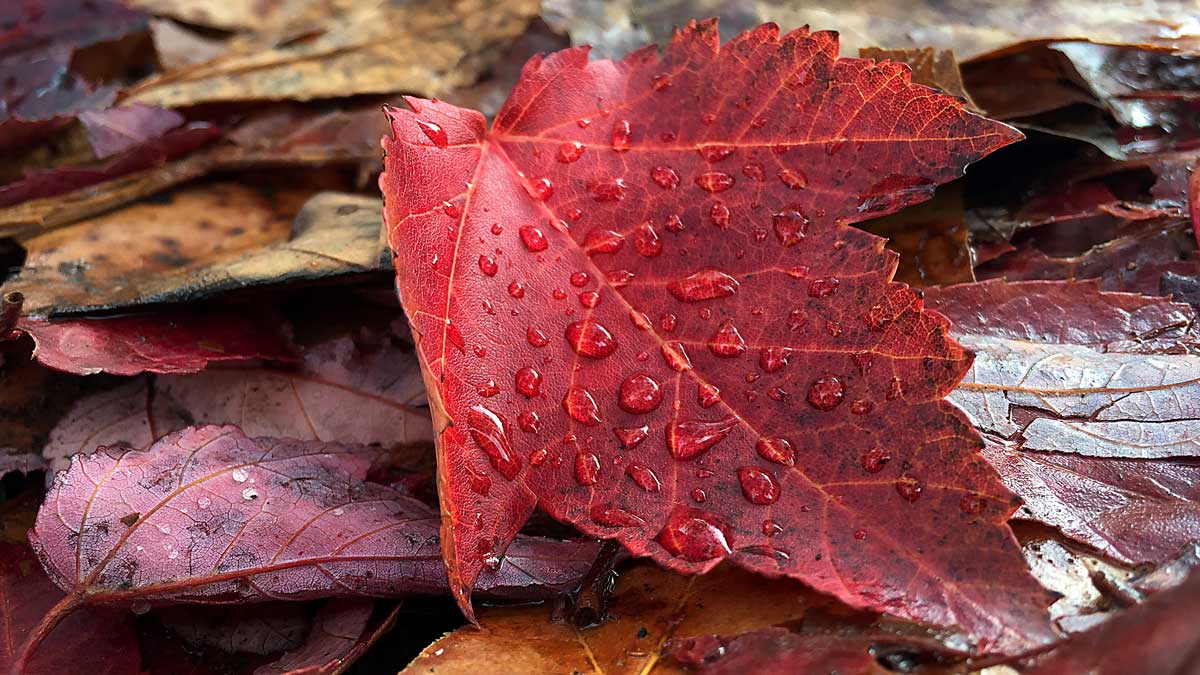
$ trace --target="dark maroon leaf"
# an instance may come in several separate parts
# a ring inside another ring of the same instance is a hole
[[[89,602],[114,603],[243,602],[253,600],[301,600],[315,597],[443,593],[448,589],[438,541],[439,516],[423,504],[386,487],[362,482],[381,451],[366,446],[263,438],[251,439],[233,426],[192,427],[166,436],[147,451],[108,448],[72,460],[71,468],[56,477],[29,538],[57,584]],[[481,581],[484,595],[527,599],[547,597],[574,588],[595,557],[598,544],[562,542],[522,537]]]
[[[20,451],[13,448],[0,448],[0,477],[14,472],[21,473],[29,473],[46,469],[45,462],[40,455]]]
[[[1177,589],[1163,592],[1086,632],[1072,638],[1047,655],[1032,660],[1032,666],[1021,670],[1025,675],[1057,675],[1069,673],[1086,673],[1090,675],[1126,675],[1132,673],[1153,673],[1157,675],[1194,675],[1200,671],[1200,631],[1196,631],[1196,618],[1200,613],[1200,574],[1194,573],[1186,583]]]
[[[129,106],[82,112],[77,117],[84,127],[94,153],[98,159],[105,159],[157,138],[185,123],[184,117],[177,112],[163,108],[136,103]]]
[[[281,334],[278,319],[269,312],[256,316],[232,312],[186,313],[176,311],[150,315],[135,315],[97,319],[46,320],[26,318],[18,322],[17,328],[32,337],[36,345],[34,356],[41,364],[54,369],[80,375],[104,372],[117,375],[134,375],[142,372],[165,373],[195,373],[215,362],[260,359],[287,361],[295,359],[295,354]]]
[[[43,647],[26,664],[25,672],[29,675],[55,675],[80,672],[81,664],[87,664],[88,675],[134,675],[141,671],[135,628],[128,613],[87,607],[68,617],[42,640]],[[62,592],[47,579],[34,556],[26,547],[11,543],[0,543],[0,672],[10,673],[23,646],[47,613],[64,597]]]
[[[1195,312],[1190,306],[1159,297],[1151,297],[1128,293],[1101,292],[1097,281],[1037,281],[1009,282],[991,280],[980,282],[925,289],[927,307],[939,311],[951,320],[955,333],[1006,338],[1051,344],[1103,345],[1117,341],[1143,339],[1171,335],[1175,337],[1191,328],[1195,321]]]
[[[0,188],[0,208],[29,200],[59,195],[124,175],[161,166],[170,160],[187,154],[217,139],[221,133],[215,126],[202,122],[196,122],[133,146],[101,165],[89,167],[64,167],[39,171],[31,174],[23,179]]]

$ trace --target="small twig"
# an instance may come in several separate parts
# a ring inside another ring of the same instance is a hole
[[[0,340],[10,339],[12,334],[15,329],[23,308],[24,297],[22,293],[14,291],[4,294],[0,301]]]
[[[602,545],[596,560],[583,581],[574,601],[570,619],[577,628],[583,628],[595,625],[604,620],[608,602],[611,597],[616,580],[615,567],[626,558],[623,547],[616,540],[606,540]]]

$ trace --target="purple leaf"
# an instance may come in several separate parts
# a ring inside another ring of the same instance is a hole
[[[98,159],[104,159],[133,148],[139,144],[155,139],[184,124],[185,118],[173,110],[133,102],[131,106],[81,112],[78,117],[84,127],[93,150]]]

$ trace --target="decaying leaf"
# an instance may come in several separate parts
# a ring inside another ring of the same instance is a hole
[[[232,183],[217,183],[178,191],[162,202],[142,203],[23,241],[29,255],[21,272],[0,287],[0,292],[20,291],[24,294],[26,311],[35,315],[53,315],[202,299],[218,293],[255,286],[320,280],[341,275],[361,275],[385,269],[390,259],[379,239],[380,200],[341,193],[321,193],[304,202],[310,191],[301,190],[270,193]]]
[[[400,4],[380,1],[365,2],[328,20],[318,36],[263,51],[251,48],[239,53],[233,51],[214,60],[150,80],[131,91],[130,100],[169,108],[224,101],[279,100],[307,100],[365,94],[416,92],[428,96],[442,95],[457,87],[469,85],[506,46],[522,32],[539,9],[536,0],[504,0],[496,3],[477,0],[457,0],[434,4]]]
[[[298,649],[288,652],[276,661],[256,669],[253,675],[339,675],[394,625],[398,604],[390,610],[378,611],[376,602],[362,599],[335,599],[326,603],[314,618],[306,642]]]
[[[961,189],[956,182],[939,189],[931,201],[908,207],[897,213],[858,224],[861,229],[887,239],[887,248],[900,256],[895,279],[916,288],[924,288],[931,285],[964,283],[974,280],[972,256],[968,241],[970,232],[962,220],[964,216]]]
[[[621,62],[588,62],[585,48],[532,59],[489,133],[480,114],[433,101],[409,99],[414,111],[394,110],[382,186],[401,296],[422,360],[438,437],[446,560],[453,589],[467,612],[472,581],[505,547],[535,505],[592,535],[610,538],[675,570],[705,573],[723,559],[766,574],[793,576],[858,607],[965,629],[983,650],[1019,650],[1053,638],[1042,614],[1048,599],[1028,576],[1004,521],[1016,504],[976,452],[980,442],[956,411],[941,400],[971,362],[911,289],[890,281],[896,264],[878,238],[845,226],[928,198],[934,186],[958,176],[964,164],[1018,138],[1014,130],[965,112],[960,101],[908,83],[907,67],[836,58],[836,36],[765,25],[719,46],[715,21],[684,28],[665,51],[640,50]]]

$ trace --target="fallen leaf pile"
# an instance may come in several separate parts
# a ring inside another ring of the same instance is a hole
[[[1200,7],[1192,2],[902,2],[467,0],[431,3],[373,0],[26,0],[0,9],[0,370],[0,672],[234,675],[369,673],[1063,673],[1194,672],[1200,665],[1194,626],[1200,578],[1200,257]]]

